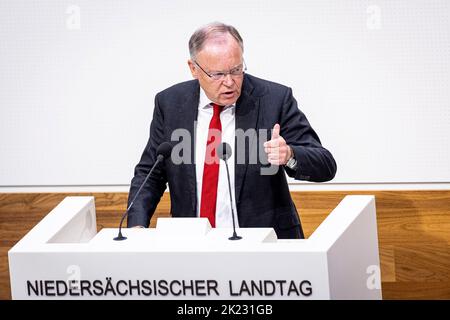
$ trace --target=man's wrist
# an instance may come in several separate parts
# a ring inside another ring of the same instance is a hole
[[[290,156],[286,164],[287,167],[293,170],[296,170],[297,166],[297,161],[295,157],[295,154],[293,149],[289,144],[288,147],[290,151]]]
[[[293,149],[289,144],[288,146],[289,152],[290,154],[288,160],[288,161],[292,159],[293,158],[295,158],[295,155]]]

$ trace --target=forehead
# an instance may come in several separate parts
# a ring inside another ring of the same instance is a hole
[[[203,63],[207,66],[213,68],[228,68],[236,66],[242,62],[242,50],[237,41],[229,34],[221,34],[210,38],[206,40],[204,45],[202,49],[198,52],[197,56],[197,60]]]

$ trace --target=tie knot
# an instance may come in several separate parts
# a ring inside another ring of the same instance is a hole
[[[224,107],[224,106],[219,105],[214,103],[211,103],[211,104],[213,108],[214,115],[219,115],[222,111]]]

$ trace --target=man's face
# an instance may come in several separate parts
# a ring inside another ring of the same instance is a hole
[[[236,40],[230,34],[226,34],[220,37],[207,40],[202,50],[198,52],[195,61],[189,60],[188,63],[193,77],[197,79],[208,97],[211,101],[220,105],[230,105],[236,103],[240,95],[243,81],[243,75],[233,75],[227,74],[223,79],[215,80],[209,77],[204,71],[210,74],[218,72],[222,72],[226,73],[235,68],[243,64],[242,50]],[[205,69],[202,72],[201,68]]]

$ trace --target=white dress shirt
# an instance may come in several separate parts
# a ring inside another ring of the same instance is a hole
[[[205,155],[209,125],[213,115],[213,108],[210,104],[211,102],[206,95],[203,89],[200,87],[200,96],[198,110],[198,114],[196,126],[195,147],[196,178],[197,188],[197,216],[200,216],[199,208],[201,203],[202,185]],[[235,196],[235,178],[234,174],[235,170],[234,166],[235,164],[234,152],[235,142],[235,105],[224,106],[224,108],[220,115],[222,130],[222,136],[221,141],[230,144],[232,151],[232,156],[227,160],[229,169],[231,187],[236,227],[239,227],[238,223]],[[224,161],[220,159],[216,209],[216,227],[233,227],[232,221],[226,167]]]

